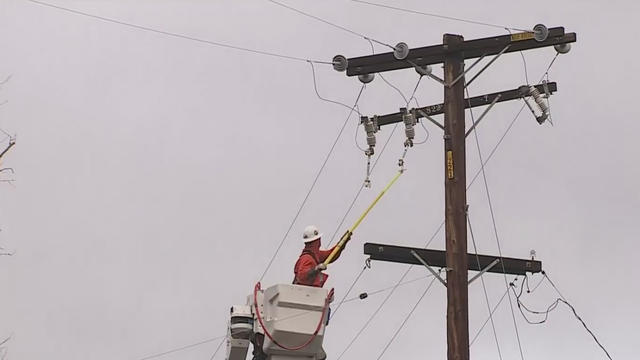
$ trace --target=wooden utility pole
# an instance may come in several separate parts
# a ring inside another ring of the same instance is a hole
[[[464,76],[460,77],[464,70],[464,59],[461,52],[456,50],[463,41],[462,36],[446,34],[443,37],[443,45],[451,52],[446,55],[444,61],[444,82],[453,85],[444,87],[444,142],[445,164],[445,226],[447,270],[447,324],[448,360],[469,360],[468,304],[468,272],[467,253],[466,200],[465,112],[464,99]]]
[[[339,54],[334,59],[334,68],[339,71],[346,71],[347,76],[358,76],[364,84],[373,80],[372,74],[402,69],[413,68],[422,76],[428,76],[444,85],[444,103],[373,117],[378,127],[404,121],[408,112],[417,118],[426,118],[444,131],[445,191],[445,221],[446,251],[412,248],[393,245],[366,243],[363,251],[374,260],[423,265],[447,287],[447,324],[448,360],[469,360],[468,286],[481,275],[487,272],[522,275],[528,273],[541,272],[541,261],[472,254],[467,253],[467,219],[465,138],[491,107],[498,102],[536,97],[536,101],[543,112],[540,116],[534,114],[539,123],[543,122],[548,114],[542,108],[543,101],[540,94],[550,95],[558,89],[555,83],[527,84],[518,88],[465,99],[463,90],[502,54],[554,46],[558,53],[569,52],[569,44],[576,41],[576,33],[566,33],[563,27],[547,28],[539,23],[532,31],[465,41],[462,36],[447,34],[443,35],[443,44],[410,49],[403,43],[398,44],[392,52],[347,59]],[[495,56],[485,67],[478,71],[469,81],[465,81],[464,59],[480,58],[468,70],[479,63],[485,56]],[[465,125],[465,108],[489,106],[473,126],[467,129]],[[444,64],[444,80],[431,73],[429,65]],[[446,281],[440,277],[433,267],[447,268]],[[444,124],[440,123],[431,117],[440,114],[444,114]],[[468,277],[468,270],[479,271],[472,279]],[[411,121],[405,121],[405,126],[411,126]]]

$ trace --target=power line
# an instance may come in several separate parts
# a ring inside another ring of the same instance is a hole
[[[406,316],[405,318],[386,345],[379,355],[376,360],[380,360],[385,353],[389,347],[395,340],[400,332],[416,309],[432,286],[437,278],[433,276],[433,278],[411,310]]]
[[[489,316],[496,344],[499,357],[502,360],[502,355],[494,322],[491,309],[490,303],[486,286],[484,279],[484,274],[480,273],[480,278],[487,306],[489,312]],[[475,238],[467,208],[467,212],[466,216],[470,234],[472,239],[472,242],[477,263],[479,269],[481,269],[479,255],[478,256],[477,246]]]
[[[486,163],[483,159],[476,128],[474,125],[473,130],[481,166],[480,170],[473,179],[467,188],[469,188],[476,179],[479,173],[482,174],[485,186],[485,190],[489,206],[496,241],[498,248],[499,256],[502,257],[502,255],[498,233],[489,189],[485,171],[484,168]],[[524,360],[522,348],[514,312],[513,305],[511,298],[508,292],[510,286],[507,280],[503,262],[501,264],[508,297],[515,331],[521,357]],[[558,54],[556,54],[550,63],[545,73],[539,82],[544,78],[557,58]],[[508,131],[519,116],[526,105],[523,105],[510,125],[507,130]],[[475,125],[475,120],[471,106],[469,109],[473,124]],[[464,87],[467,94],[467,98],[470,98],[468,88]],[[502,142],[506,133],[499,140],[498,144]],[[496,148],[489,154],[491,156]],[[526,61],[525,63],[525,71],[526,69]]]
[[[350,286],[340,302],[339,303],[336,308],[333,312],[332,317],[333,318],[342,305],[342,304],[346,302],[346,299],[349,294],[358,281],[365,271],[369,266],[365,264],[362,269],[357,276]]]
[[[577,313],[575,309],[566,299],[562,294],[555,284],[551,280],[546,272],[543,272],[544,276],[562,299],[557,299],[569,307],[572,311],[577,320],[579,320],[585,329],[592,337],[596,343],[605,353],[607,357],[611,360],[612,359],[609,353],[605,348],[600,342],[592,331],[588,328],[586,324],[583,320]]]
[[[390,298],[404,278],[406,277],[411,267],[409,267],[405,272],[400,279],[392,289],[390,293],[389,293],[378,307],[365,323],[359,330],[346,347],[341,353],[336,360],[340,360],[344,355],[351,347],[360,336],[362,333],[368,326],[375,317]]]
[[[488,318],[487,318],[483,324],[477,331],[472,340],[470,341],[469,346],[471,347],[476,340],[479,336],[486,325],[491,320],[493,315],[509,292],[509,289],[507,289],[491,311]]]
[[[483,178],[484,186],[493,226],[493,228],[499,255],[502,259],[502,254],[496,221],[492,203],[491,196],[487,179],[484,164],[482,153],[480,146],[476,123],[471,106],[469,106],[469,109],[472,120],[474,137],[481,167],[481,173]],[[514,327],[521,359],[524,360],[524,356],[514,311],[510,295],[507,296],[509,301]],[[507,280],[505,267],[502,261],[500,263],[502,268],[506,290],[510,288]],[[465,91],[467,95],[467,98],[470,98],[468,87],[465,87]]]
[[[267,272],[270,268],[272,264],[289,234],[292,229],[316,184],[336,146],[345,128],[359,101],[365,87],[363,83],[354,104],[342,125],[325,158],[304,198],[284,235],[261,276],[259,281],[262,281]]]
[[[183,346],[169,350],[159,353],[141,358],[138,360],[146,360],[155,358],[159,357],[184,350],[191,348],[208,343],[212,342],[216,340],[223,339],[222,343],[226,337],[226,335],[223,335],[205,340],[195,343]]]
[[[213,360],[215,356],[219,351],[220,350],[222,345],[225,341],[225,339],[223,339],[218,345],[214,352],[210,358],[210,360]]]
[[[353,107],[345,104],[341,102],[322,97],[318,91],[317,82],[315,68],[313,62],[309,62],[312,72],[314,89],[315,93],[320,100],[338,105],[342,106],[348,109],[352,112],[352,111],[356,111],[358,115],[362,115],[358,109],[357,103]],[[366,86],[364,83],[362,87],[363,90]]]
[[[366,40],[372,41],[384,46],[394,49],[394,47],[390,45],[352,30],[340,25],[334,23],[319,17],[303,11],[286,4],[273,0],[266,0],[272,3],[288,9],[304,16],[308,17],[326,24],[346,32],[351,34],[362,38]]]
[[[229,44],[215,41],[208,40],[186,35],[135,24],[111,18],[93,14],[37,0],[25,0],[31,3],[52,8],[70,13],[95,19],[136,29],[168,36],[210,45],[220,47],[257,54],[285,59],[331,65],[332,62],[308,59],[300,57],[292,56],[266,51],[253,49]]]
[[[487,26],[496,28],[507,29],[519,31],[532,31],[508,26],[473,20],[443,15],[435,13],[431,13],[404,8],[383,4],[360,0],[350,0],[353,2],[383,8],[404,12],[438,18],[455,21],[479,25]]]

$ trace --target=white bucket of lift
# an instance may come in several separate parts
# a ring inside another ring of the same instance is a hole
[[[266,354],[273,355],[305,356],[314,357],[322,353],[322,345],[328,312],[324,310],[329,293],[327,289],[300,285],[278,284],[264,290],[262,316],[266,331],[272,336],[275,342],[265,336],[263,348]],[[301,349],[293,351],[284,349],[275,343],[276,342],[286,347],[295,348],[310,341],[314,337],[308,345]],[[320,330],[314,335],[320,323]]]

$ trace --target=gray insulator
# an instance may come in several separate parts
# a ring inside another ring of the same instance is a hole
[[[367,134],[367,143],[370,147],[374,147],[376,144],[376,139],[375,135],[371,134]]]
[[[426,76],[431,74],[432,72],[432,67],[429,65],[425,65],[427,66],[416,66],[415,69],[418,74],[422,76]]]
[[[567,43],[565,44],[560,44],[554,45],[554,49],[560,54],[564,54],[568,53],[571,49],[571,44]]]
[[[374,74],[360,74],[362,75],[358,75],[358,79],[363,83],[366,84],[372,82],[374,79]]]
[[[530,89],[531,96],[535,99],[534,100],[544,114],[548,112],[548,107],[546,103],[542,97],[539,91],[535,87],[531,86]]]
[[[346,70],[348,65],[348,60],[342,55],[337,55],[332,59],[333,67],[336,71],[342,72]]]
[[[412,126],[407,125],[405,128],[405,133],[407,138],[411,140],[413,140],[415,137],[415,128]]]
[[[413,144],[413,140],[415,137],[415,131],[414,127],[416,123],[416,119],[414,115],[410,113],[407,113],[405,107],[400,110],[404,112],[402,116],[403,122],[405,125],[405,134],[407,138],[406,144],[410,146],[414,145]]]
[[[548,29],[545,25],[541,24],[538,24],[533,27],[534,37],[534,39],[539,42],[545,41],[547,38],[549,34],[549,30]]]
[[[536,119],[540,125],[541,124],[548,118],[549,114],[549,109],[546,103],[542,97],[539,91],[533,86],[531,86],[530,89],[530,94],[533,98],[536,104],[537,104],[541,111],[541,115],[540,116],[536,116]]]
[[[409,48],[407,44],[403,42],[399,42],[394,48],[394,57],[398,60],[402,60],[406,59],[409,53]]]
[[[369,145],[371,153],[373,153],[373,148],[376,144],[376,138],[374,134],[376,133],[378,129],[376,124],[368,117],[364,116],[360,118],[367,136],[367,144]]]
[[[364,128],[366,133],[368,134],[377,132],[377,128],[375,126],[372,121],[368,120],[364,122]]]

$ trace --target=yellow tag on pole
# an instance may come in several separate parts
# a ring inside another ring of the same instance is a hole
[[[521,41],[525,40],[534,39],[534,33],[532,32],[523,32],[521,33],[515,33],[511,35],[511,41]]]
[[[451,150],[449,150],[446,155],[447,167],[447,178],[449,179],[453,179],[454,177],[454,170],[453,155]]]

